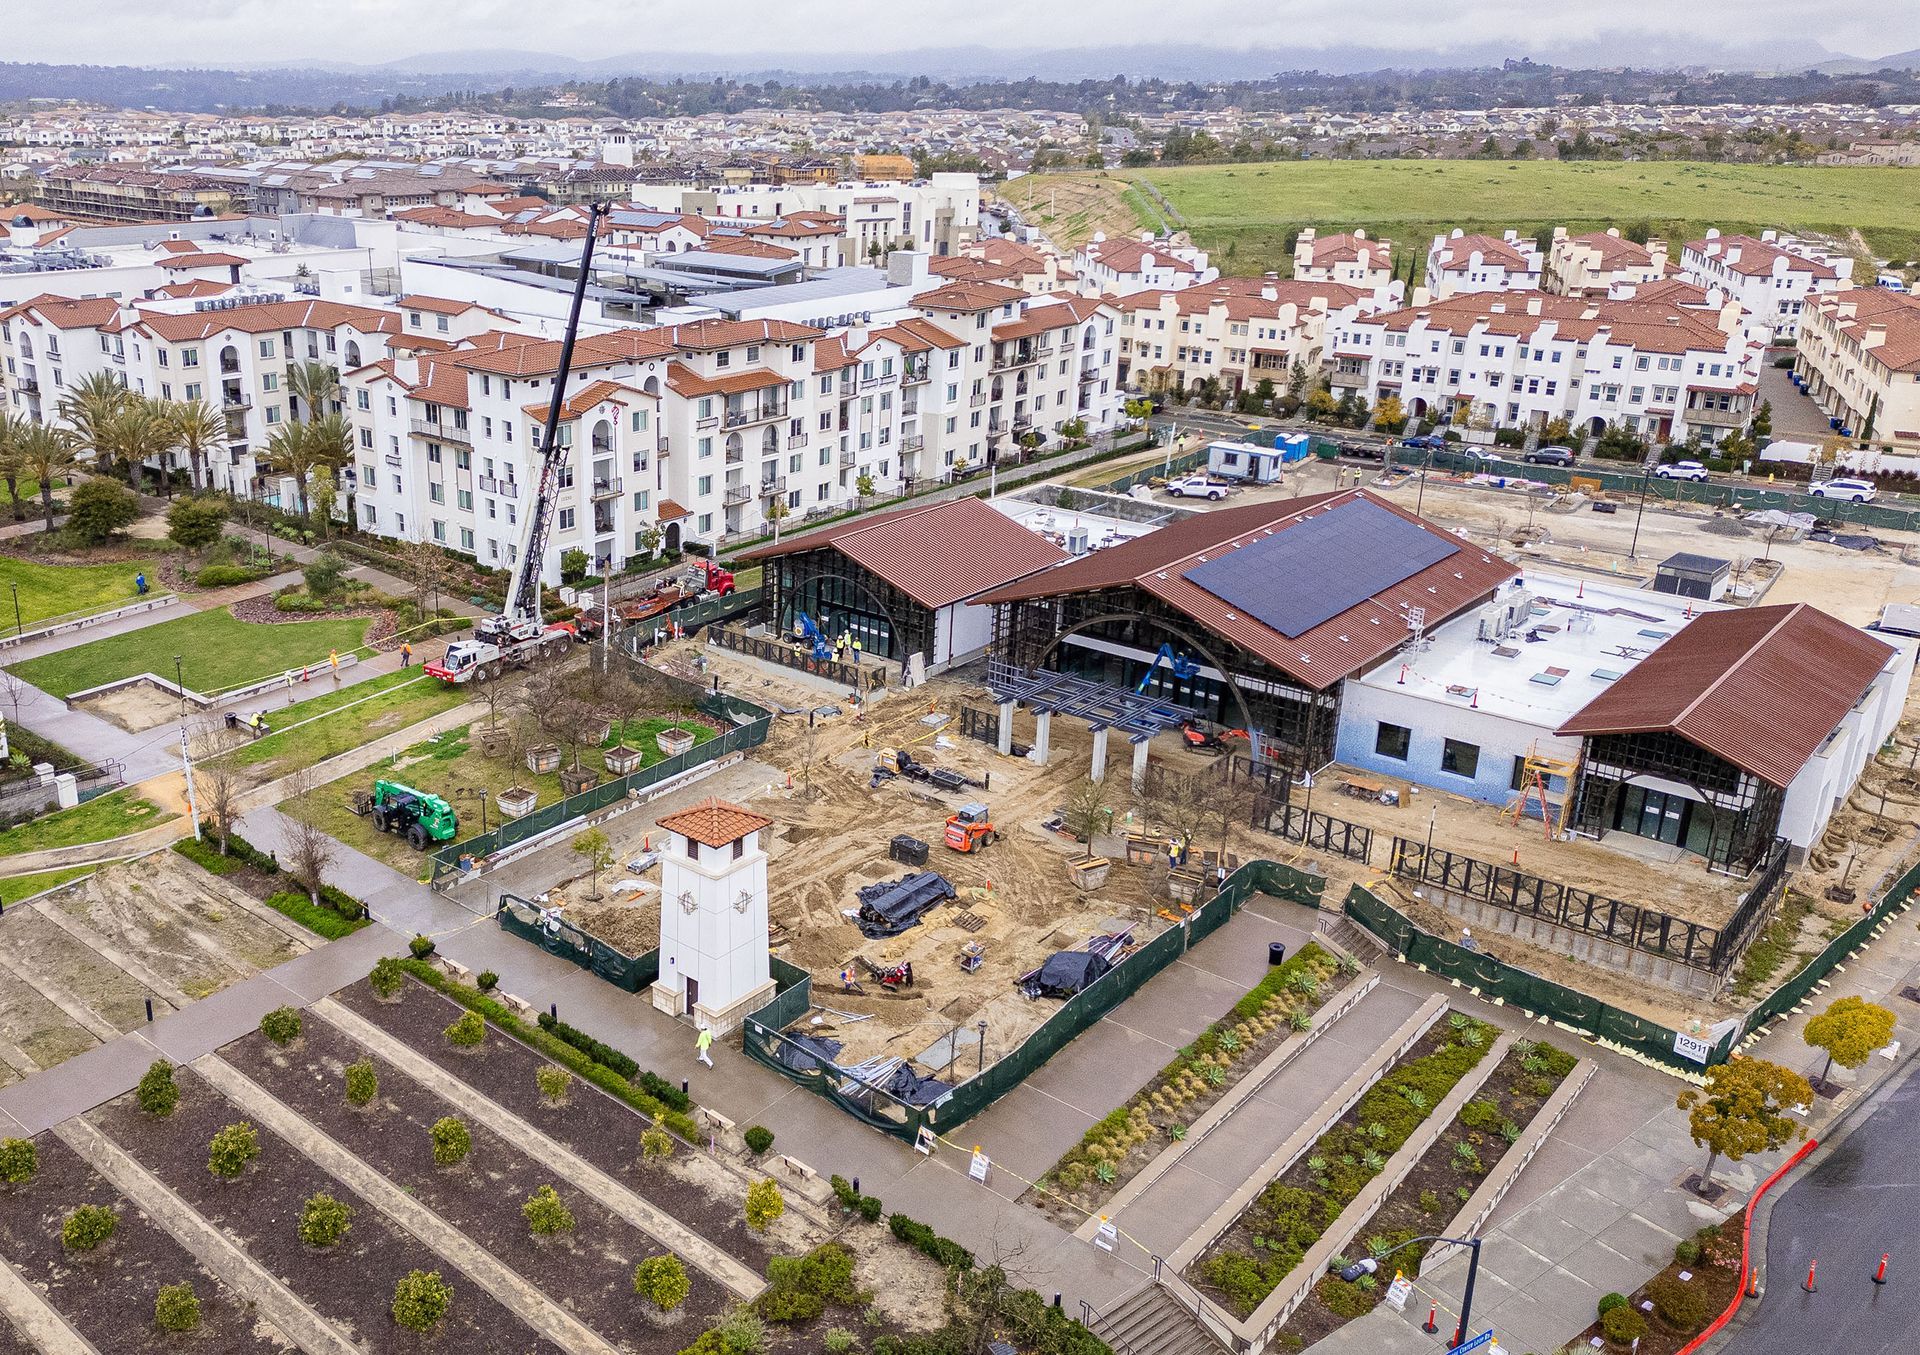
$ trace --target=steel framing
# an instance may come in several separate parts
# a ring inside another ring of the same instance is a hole
[[[1644,775],[1685,785],[1710,812],[1705,858],[1711,869],[1745,877],[1764,863],[1777,835],[1786,793],[1674,732],[1665,730],[1641,733],[1596,735],[1586,738],[1570,821],[1575,832],[1597,839],[1613,828],[1620,799],[1631,780]]]
[[[912,653],[924,653],[929,664],[934,660],[935,612],[828,544],[766,560],[763,576],[766,623],[781,634],[789,633],[799,612],[806,612],[820,624],[822,611],[830,618],[858,617],[876,624],[860,632],[864,652],[904,662]],[[830,637],[840,627],[821,624]]]

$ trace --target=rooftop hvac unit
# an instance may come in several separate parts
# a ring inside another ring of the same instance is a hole
[[[1066,547],[1070,555],[1079,556],[1087,554],[1089,549],[1089,532],[1085,526],[1075,526],[1068,531],[1066,538]]]
[[[1505,603],[1496,600],[1483,607],[1479,615],[1477,637],[1482,642],[1497,643],[1506,639],[1511,630],[1509,613]]]

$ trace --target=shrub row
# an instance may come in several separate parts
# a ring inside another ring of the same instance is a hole
[[[970,1251],[961,1245],[937,1234],[930,1226],[920,1223],[897,1211],[888,1217],[889,1228],[895,1237],[920,1251],[944,1267],[949,1269],[970,1270],[974,1267],[974,1259]]]
[[[173,850],[215,875],[230,876],[244,867],[253,868],[291,887],[276,890],[263,901],[271,908],[328,940],[339,939],[369,924],[368,909],[364,902],[332,885],[323,885],[320,892],[323,906],[317,908],[303,890],[282,870],[272,854],[262,852],[236,833],[229,833],[227,854],[220,854],[213,825],[202,821],[202,839],[184,838],[173,844]]]
[[[395,961],[406,972],[583,1078],[652,1118],[690,1144],[698,1144],[704,1136],[688,1112],[677,1109],[546,1030],[522,1020],[499,1001],[456,982],[427,962],[408,959]]]
[[[879,1221],[884,1206],[879,1198],[858,1192],[844,1177],[836,1174],[830,1177],[830,1183],[837,1200],[846,1212],[858,1212],[864,1221],[871,1223]]]
[[[549,1013],[541,1013],[537,1019],[541,1028],[637,1085],[640,1089],[674,1110],[684,1114],[690,1112],[694,1104],[691,1097],[677,1086],[649,1070],[640,1068],[637,1062],[623,1052],[555,1018]]]
[[[1242,1221],[1254,1240],[1251,1250],[1223,1250],[1207,1259],[1201,1271],[1242,1318],[1251,1313],[1298,1264],[1306,1252],[1426,1120],[1457,1083],[1483,1059],[1493,1042],[1494,1028],[1460,1013],[1451,1015],[1447,1041],[1432,1052],[1393,1067],[1361,1097],[1351,1117],[1322,1134],[1302,1160],[1310,1185],[1292,1184],[1284,1177],[1272,1181],[1249,1207]]]

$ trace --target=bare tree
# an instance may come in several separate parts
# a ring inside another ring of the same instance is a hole
[[[239,780],[232,769],[218,762],[196,764],[196,791],[202,807],[205,822],[218,839],[220,853],[224,856],[228,854],[233,825],[238,816]]]
[[[422,620],[430,618],[429,604],[437,593],[444,591],[453,578],[453,565],[443,551],[428,541],[406,543],[399,551],[400,573],[414,585],[413,601]]]
[[[288,779],[299,814],[283,816],[290,834],[286,869],[307,892],[315,907],[320,906],[325,872],[332,859],[335,845],[333,839],[311,821],[316,808],[314,779],[311,769],[301,769]]]
[[[1064,814],[1065,826],[1086,845],[1083,859],[1091,859],[1094,855],[1093,843],[1095,834],[1105,828],[1110,816],[1105,783],[1082,777],[1071,790]]]
[[[811,773],[819,754],[819,728],[810,724],[801,732],[796,750],[796,765],[801,777],[802,799],[810,801],[814,796],[811,781]]]
[[[1143,808],[1151,825],[1169,837],[1192,842],[1213,820],[1212,798],[1217,784],[1205,775],[1185,776],[1162,766],[1151,768],[1140,797]]]
[[[12,712],[11,723],[16,728],[20,726],[20,709],[29,689],[29,685],[10,670],[0,669],[0,698],[7,702]]]

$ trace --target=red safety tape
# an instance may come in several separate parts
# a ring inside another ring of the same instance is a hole
[[[1742,1245],[1742,1263],[1738,1288],[1732,1301],[1716,1320],[1679,1351],[1676,1355],[1694,1355],[1734,1317],[1746,1296],[1752,1271],[1750,1251],[1753,1211],[1761,1199],[1774,1184],[1818,1146],[1818,1139],[1808,1139],[1758,1187],[1744,1210]]]

